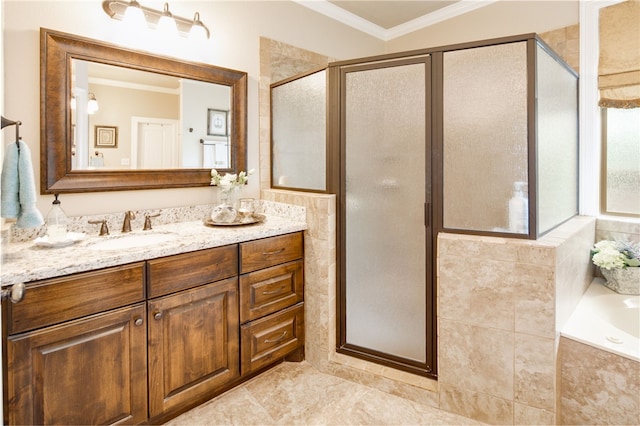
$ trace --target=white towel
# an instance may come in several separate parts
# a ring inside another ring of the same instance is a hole
[[[91,156],[90,159],[90,166],[95,167],[104,167],[104,158],[96,156]]]
[[[36,209],[36,202],[37,198],[30,150],[27,144],[19,140],[17,144],[13,142],[6,147],[1,176],[1,216],[5,218],[17,218],[16,228],[33,228],[44,224],[43,215]]]

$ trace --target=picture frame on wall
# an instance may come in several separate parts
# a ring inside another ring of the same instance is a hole
[[[228,111],[213,109],[208,109],[207,130],[207,134],[211,136],[228,136]]]
[[[111,126],[95,125],[95,132],[94,147],[99,148],[117,148],[117,136],[118,130],[117,126]]]

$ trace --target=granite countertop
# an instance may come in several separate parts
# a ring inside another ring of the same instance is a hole
[[[156,225],[149,231],[135,230],[126,234],[115,232],[108,236],[87,235],[84,239],[66,247],[50,248],[37,246],[34,241],[13,243],[3,249],[0,281],[3,286],[66,275],[183,253],[301,231],[307,229],[306,222],[294,217],[279,216],[267,213],[264,222],[242,226],[206,226],[202,220]],[[147,234],[150,233],[168,233],[175,234],[173,239],[152,245],[115,250],[92,249],[91,246],[106,239]]]

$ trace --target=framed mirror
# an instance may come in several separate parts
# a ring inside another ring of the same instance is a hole
[[[202,186],[209,185],[211,167],[223,172],[235,173],[246,169],[247,99],[247,73],[205,64],[183,61],[122,48],[107,43],[41,28],[41,193],[89,192]]]

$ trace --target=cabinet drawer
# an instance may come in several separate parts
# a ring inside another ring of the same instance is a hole
[[[261,319],[242,325],[241,330],[242,374],[246,374],[257,370],[274,362],[300,347],[304,345],[304,303],[302,302],[296,305]]]
[[[303,237],[301,232],[291,234],[252,241],[240,244],[241,267],[240,274],[246,273],[302,258],[303,252]]]
[[[237,275],[238,261],[237,244],[172,256],[148,261],[148,280],[149,284],[148,295],[151,298],[169,294],[177,291],[228,278]]]
[[[262,317],[302,301],[303,297],[303,260],[299,260],[246,274],[240,277],[240,318],[242,323]]]
[[[16,304],[4,304],[8,312],[8,333],[13,334],[54,324],[139,302],[145,300],[144,287],[144,262],[132,264],[58,278],[39,281],[27,284],[24,299]]]

